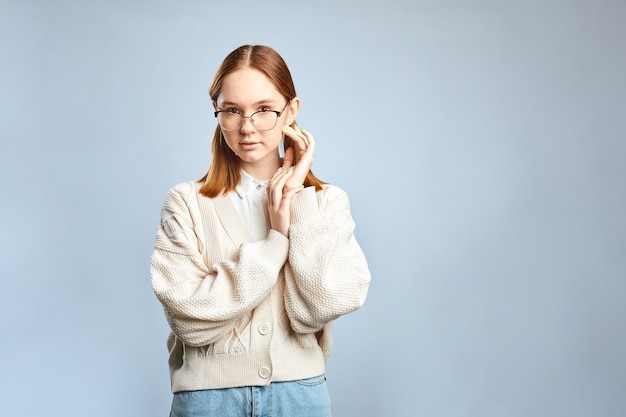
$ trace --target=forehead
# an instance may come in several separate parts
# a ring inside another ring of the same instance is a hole
[[[252,104],[264,100],[280,100],[281,95],[269,79],[264,74],[257,70],[250,68],[242,68],[224,77],[220,94],[217,99],[218,105],[223,102],[228,102],[243,105]]]

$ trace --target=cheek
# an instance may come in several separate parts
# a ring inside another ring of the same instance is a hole
[[[281,141],[283,136],[282,129],[276,129],[278,130],[274,130],[266,132],[265,133],[265,139],[267,142],[276,143]]]
[[[233,150],[233,148],[238,142],[238,137],[231,132],[227,133],[223,132],[224,141],[231,150]]]
[[[281,141],[283,137],[283,132],[282,128],[283,124],[281,124],[279,119],[279,122],[272,130],[268,131],[262,132],[266,140],[274,142],[277,141]]]

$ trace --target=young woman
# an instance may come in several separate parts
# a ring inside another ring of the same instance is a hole
[[[353,234],[355,227],[345,191],[317,179],[311,171],[316,143],[311,133],[299,128],[295,120],[301,105],[288,68],[278,53],[269,47],[245,45],[228,54],[216,74],[209,91],[218,123],[213,138],[212,159],[208,172],[202,179],[179,184],[170,190],[164,203],[151,262],[151,280],[153,289],[164,308],[171,332],[167,342],[173,399],[171,417],[229,417],[234,416],[314,417],[331,415],[324,371],[332,345],[332,324],[335,319],[362,306],[368,290],[370,275],[365,257]],[[284,159],[279,153],[284,146]]]

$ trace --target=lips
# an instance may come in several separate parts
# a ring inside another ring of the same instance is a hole
[[[242,148],[246,149],[253,148],[261,142],[240,142],[239,144]]]

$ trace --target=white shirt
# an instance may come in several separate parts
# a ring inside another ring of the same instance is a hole
[[[257,180],[248,174],[243,170],[241,170],[241,179],[240,184],[236,187],[236,192],[230,193],[230,197],[238,213],[243,220],[250,234],[255,241],[264,239],[269,234],[269,215],[266,206],[266,187],[270,180]]]

